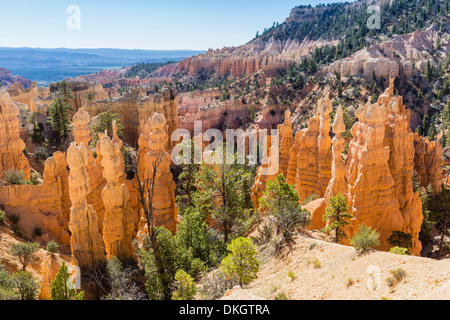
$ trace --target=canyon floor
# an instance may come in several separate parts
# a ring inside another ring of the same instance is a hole
[[[296,243],[290,251],[286,249],[278,258],[272,254],[273,249],[270,245],[260,246],[260,258],[262,262],[258,277],[243,290],[236,288],[230,291],[222,299],[243,299],[248,300],[257,299],[325,300],[450,300],[450,259],[444,259],[440,261],[427,258],[393,254],[386,252],[372,251],[360,256],[353,247],[328,242],[321,240],[321,233],[313,232],[307,235],[299,234],[296,239]],[[386,280],[392,276],[390,271],[400,269],[406,271],[406,276],[394,286],[389,286]]]

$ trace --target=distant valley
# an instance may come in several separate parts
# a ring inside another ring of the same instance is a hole
[[[107,69],[118,69],[139,63],[178,61],[183,59],[204,52],[202,51],[180,50],[137,50],[115,49],[72,49],[60,48],[54,49],[32,48],[16,48],[0,47],[0,67],[10,70],[14,74],[36,82],[40,85],[46,86],[51,82],[55,82],[81,75],[89,74]]]

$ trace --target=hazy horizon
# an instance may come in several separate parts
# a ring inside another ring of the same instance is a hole
[[[72,1],[62,0],[58,1],[52,0],[36,1],[27,0],[2,4],[0,14],[0,28],[8,31],[0,40],[0,47],[10,48],[57,49],[109,49],[171,51],[175,50],[186,51],[203,51],[225,47],[242,45],[253,39],[257,31],[261,32],[276,22],[282,23],[289,15],[291,9],[296,6],[310,4],[314,6],[320,3],[351,2],[334,0],[285,0],[278,2],[267,0],[251,0],[243,1],[231,0],[226,3],[201,0],[193,0],[188,3],[182,0],[173,0],[170,4],[153,1],[136,0],[125,3],[115,0],[106,2],[82,0]],[[67,24],[73,13],[66,10],[74,4],[80,9],[80,29],[68,29]]]

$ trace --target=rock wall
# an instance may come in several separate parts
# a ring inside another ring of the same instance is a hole
[[[155,113],[160,113],[164,114],[167,120],[167,124],[166,128],[168,135],[165,145],[171,149],[175,143],[170,141],[170,137],[173,131],[178,128],[178,100],[176,91],[164,87],[160,93],[148,94],[144,91],[136,90],[126,94],[123,97],[100,100],[83,100],[83,108],[93,117],[108,110],[119,115],[120,121],[124,128],[123,129],[125,140],[130,146],[137,146],[138,139],[147,120]]]
[[[415,169],[418,175],[420,185],[425,188],[431,185],[435,195],[439,193],[443,185],[443,181],[442,156],[443,151],[439,140],[433,141],[430,142],[427,137],[422,137],[415,133],[414,136],[414,146],[415,150],[414,163]]]
[[[106,185],[101,193],[105,209],[105,214],[103,220],[103,239],[108,260],[112,255],[122,259],[133,258],[132,238],[134,229],[134,220],[132,217],[132,210],[129,201],[129,192],[125,182],[124,164],[122,155],[120,150],[122,143],[117,137],[115,132],[113,141],[107,136],[102,136],[99,142],[99,150],[102,158],[101,162],[103,169],[103,176],[106,180]],[[114,122],[115,129],[117,129]]]
[[[331,126],[329,114],[333,109],[327,94],[323,99],[319,100],[317,114],[309,119],[309,127],[296,136],[295,143],[293,147],[298,153],[291,155],[289,167],[291,172],[287,181],[290,184],[295,184],[300,200],[302,200],[311,195],[316,194],[319,198],[324,196],[328,183],[331,178],[331,161],[332,157],[331,146],[331,139],[329,134]],[[294,178],[294,170],[295,172],[295,181]]]
[[[16,185],[0,187],[0,202],[3,206],[7,215],[15,214],[21,216],[19,226],[24,236],[32,238],[34,228],[41,228],[45,233],[39,238],[47,242],[54,239],[66,246],[70,246],[69,222],[71,202],[69,196],[67,163],[65,155],[60,152],[56,152],[53,156],[47,159],[44,166],[43,185]]]
[[[70,216],[69,227],[71,234],[70,240],[72,253],[72,263],[83,268],[93,266],[95,263],[105,261],[105,254],[103,241],[98,229],[98,218],[93,206],[88,204],[87,200],[87,196],[90,190],[89,179],[89,175],[87,171],[88,161],[88,155],[86,147],[82,144],[78,146],[73,142],[70,146],[67,152],[68,163],[70,168],[69,183],[69,193],[72,204]]]
[[[25,144],[20,138],[19,118],[18,117],[20,110],[17,104],[12,99],[8,92],[4,90],[0,90],[0,179],[3,179],[5,171],[14,169],[23,171],[25,177],[28,181],[30,178],[30,169],[28,161],[23,152]]]
[[[155,164],[157,164],[157,170],[156,172],[153,202],[154,206],[154,226],[163,226],[172,232],[176,232],[177,210],[175,203],[175,186],[170,169],[171,157],[165,148],[165,141],[167,141],[167,134],[165,128],[166,124],[166,120],[164,115],[160,113],[155,113],[148,121],[146,125],[148,132],[147,136],[141,135],[139,142],[140,151],[146,150],[145,155],[140,155],[139,159],[140,163],[138,167],[138,171],[141,177],[141,182],[148,177],[151,178],[155,169]],[[142,232],[146,233],[146,228],[141,228]]]
[[[418,172],[423,181],[438,184],[442,182],[439,158],[441,154],[437,145],[414,135],[410,128],[410,111],[405,109],[402,98],[394,95],[394,78],[390,78],[390,85],[375,104],[368,103],[357,110],[356,116],[359,121],[353,127],[351,132],[353,137],[350,143],[347,158],[342,156],[345,144],[342,134],[345,129],[341,108],[337,109],[333,127],[334,138],[332,142],[329,133],[331,124],[329,114],[332,110],[330,100],[326,97],[320,100],[318,113],[309,120],[309,127],[297,132],[293,143],[287,154],[285,145],[279,149],[280,172],[286,175],[288,184],[295,184],[301,201],[314,193],[320,198],[303,206],[313,214],[311,228],[321,228],[326,225],[322,218],[329,198],[340,193],[346,196],[350,213],[355,217],[346,231],[348,239],[343,242],[348,244],[348,240],[358,230],[358,226],[363,224],[375,228],[380,234],[379,250],[387,250],[391,247],[387,241],[393,231],[400,231],[411,234],[413,238],[412,254],[419,255],[421,250],[421,244],[418,238],[423,218],[421,201],[418,194],[413,192],[412,177],[415,168],[421,168]],[[254,199],[263,192],[268,178],[257,175],[252,196]],[[276,155],[270,154],[276,161]],[[285,171],[286,158],[288,163]]]

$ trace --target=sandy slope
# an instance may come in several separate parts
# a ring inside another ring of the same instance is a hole
[[[299,300],[348,299],[352,300],[407,299],[450,299],[450,259],[439,261],[426,258],[396,255],[392,253],[373,251],[360,257],[353,247],[340,245],[327,242],[307,236],[299,235],[296,244],[291,252],[284,251],[280,257],[276,258],[271,255],[272,250],[270,246],[261,247],[260,257],[263,262],[257,279],[252,282],[248,287],[249,294],[267,299],[274,299],[277,294],[284,293],[291,299]],[[388,286],[386,279],[391,276],[390,270],[399,269],[406,271],[406,278],[392,288]]]

